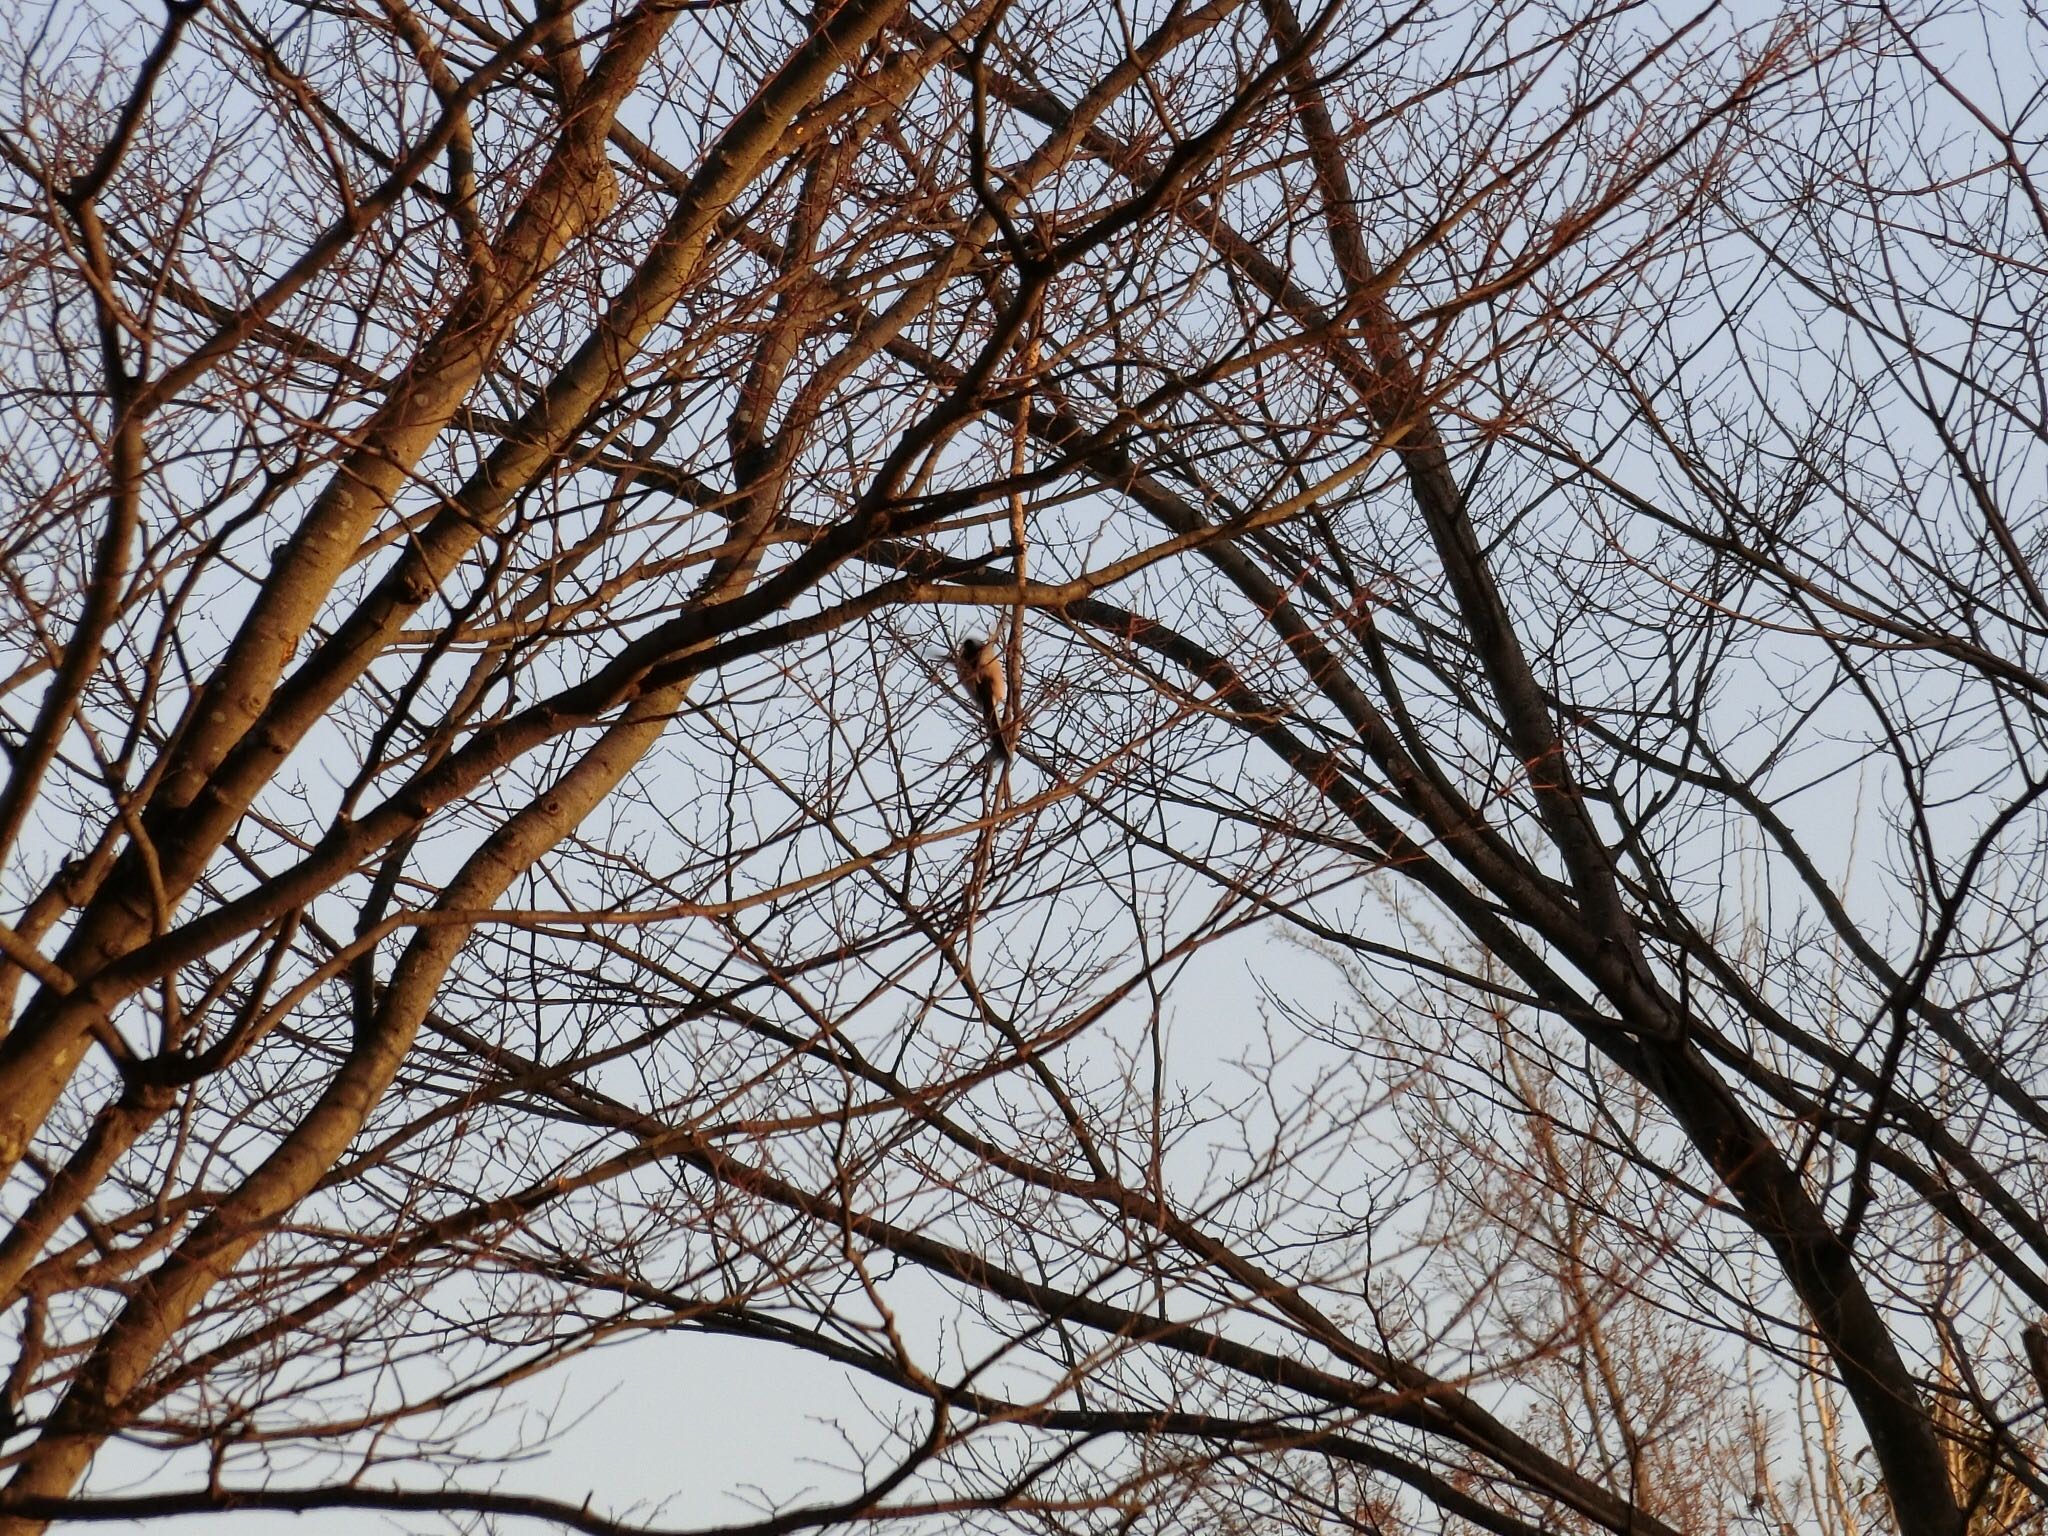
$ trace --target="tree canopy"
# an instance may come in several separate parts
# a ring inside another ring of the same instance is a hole
[[[485,1528],[780,1533],[858,1526],[1053,1532],[2037,1532],[2048,1528],[2048,982],[2048,15],[2021,8],[1326,0],[819,0],[174,0],[167,6],[26,4],[0,24],[0,743],[0,1314],[17,1350],[0,1395],[0,1536],[66,1521],[340,1507]],[[493,1416],[602,1346],[657,1333],[737,1338],[765,1375],[808,1355],[865,1406],[843,1488],[769,1490],[755,1519],[695,1487],[664,1511],[564,1493]],[[954,666],[964,636],[1000,655],[999,751]]]

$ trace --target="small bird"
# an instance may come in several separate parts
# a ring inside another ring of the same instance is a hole
[[[1011,755],[1002,729],[1001,708],[1005,699],[1007,685],[1001,656],[993,637],[968,636],[961,639],[953,653],[953,660],[960,680],[980,711],[993,755],[1006,763]]]

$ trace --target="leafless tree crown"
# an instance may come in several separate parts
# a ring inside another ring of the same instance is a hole
[[[1992,7],[1107,0],[495,0],[38,0],[0,16],[0,1315],[15,1352],[0,1391],[0,1536],[61,1521],[328,1508],[599,1533],[874,1526],[1044,1532],[2038,1533],[2048,1528],[2048,303],[2048,16]],[[838,1382],[847,1464],[832,1486],[745,1508],[697,1487],[664,1510],[562,1492],[515,1417],[600,1346],[651,1333],[726,1334],[770,1373],[803,1354]],[[1001,686],[957,665],[964,637],[989,636]]]

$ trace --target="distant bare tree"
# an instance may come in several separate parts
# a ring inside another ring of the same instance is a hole
[[[509,1447],[488,1410],[600,1344],[649,1331],[719,1332],[842,1367],[881,1415],[852,1492],[763,1512],[760,1534],[883,1520],[1041,1531],[1886,1530],[1929,1536],[2042,1529],[2043,1406],[2022,1329],[2048,1311],[2048,1046],[2040,1026],[2048,675],[2043,21],[1825,5],[1666,17],[1635,4],[952,3],[250,4],[179,0],[163,16],[57,7],[14,17],[5,38],[5,571],[0,1293],[20,1348],[5,1385],[3,1536],[62,1520],[332,1507],[646,1532],[650,1516],[464,1476]],[[1002,757],[951,661],[969,633],[1003,655]],[[110,1497],[85,1479],[116,1437],[161,1457],[161,1487]],[[1249,961],[1262,1005],[1210,985]]]

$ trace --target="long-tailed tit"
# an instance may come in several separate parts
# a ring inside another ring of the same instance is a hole
[[[1002,729],[1001,712],[1007,686],[1001,655],[993,638],[968,636],[961,639],[952,655],[960,681],[979,708],[992,753],[1006,762],[1011,754]]]

